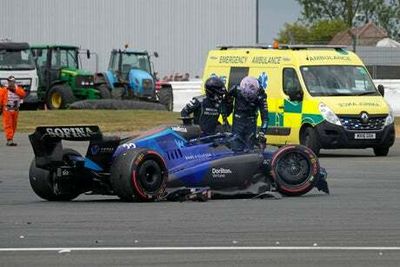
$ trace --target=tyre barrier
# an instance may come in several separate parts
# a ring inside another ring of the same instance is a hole
[[[105,99],[100,99],[98,100],[86,100],[78,101],[73,103],[68,107],[71,109],[107,109],[116,110],[131,109],[154,110],[166,110],[165,106],[159,103],[150,102],[133,100],[127,100]]]

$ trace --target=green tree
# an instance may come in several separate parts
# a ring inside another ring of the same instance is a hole
[[[352,25],[353,18],[359,9],[362,0],[297,0],[303,9],[301,14],[303,19],[308,22],[312,23],[319,20],[324,19],[333,20],[340,19],[344,21],[349,27]]]
[[[278,41],[281,43],[290,44],[309,43],[309,35],[310,37],[309,28],[306,26],[301,24],[301,23],[296,22],[294,23],[285,23],[283,30],[281,30],[278,34]]]
[[[387,31],[390,37],[397,39],[399,39],[400,26],[400,0],[297,0],[302,7],[301,19],[307,23],[315,23],[316,21],[328,19],[328,20],[339,19],[345,22],[348,28],[350,28],[357,24],[363,24],[372,21]]]
[[[334,20],[320,20],[310,25],[305,25],[300,22],[298,22],[291,24],[285,24],[283,29],[279,32],[278,36],[278,40],[280,43],[297,44],[325,44],[329,42],[337,33],[346,29],[347,27],[345,23],[339,19]]]
[[[334,19],[336,20],[321,20],[314,23],[310,28],[310,36],[309,38],[312,43],[325,44],[327,43],[339,32],[346,30],[347,26],[346,25],[343,21],[339,19]]]

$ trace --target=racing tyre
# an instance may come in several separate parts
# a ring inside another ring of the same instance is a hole
[[[35,193],[41,198],[50,201],[69,201],[77,197],[80,193],[78,189],[78,185],[71,185],[72,190],[65,192],[60,191],[56,184],[54,182],[55,171],[51,171],[36,167],[36,159],[33,159],[30,166],[29,175],[29,180],[32,188]],[[70,149],[63,149],[63,159],[67,159],[68,156],[81,156],[77,151]]]
[[[48,93],[46,98],[46,102],[47,108],[52,109],[64,109],[68,107],[69,105],[75,101],[75,98],[73,94],[72,90],[69,86],[65,85],[56,85],[50,89]]]
[[[108,84],[102,84],[97,87],[97,88],[100,94],[101,99],[110,99],[111,97],[111,93],[107,85]]]
[[[375,156],[387,156],[389,152],[389,147],[377,147],[373,148]]]
[[[159,198],[164,193],[168,177],[168,172],[164,160],[159,154],[154,151],[146,149],[131,149],[119,155],[114,161],[111,167],[111,175],[110,179],[113,190],[117,194],[119,198],[125,201],[131,201],[135,200],[140,201],[153,201]]]
[[[173,111],[173,94],[172,87],[162,87],[159,92],[159,99],[160,103],[164,105],[168,111]]]
[[[274,154],[271,161],[271,174],[276,184],[277,190],[281,193],[288,196],[300,196],[310,191],[318,181],[319,177],[320,166],[316,155],[307,147],[300,145],[290,145],[279,148]]]
[[[300,144],[305,146],[311,149],[314,153],[314,154],[318,156],[320,152],[321,146],[320,148],[320,144],[318,140],[318,137],[315,130],[311,127],[307,127],[302,133],[300,137]]]

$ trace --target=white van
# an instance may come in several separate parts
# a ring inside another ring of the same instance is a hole
[[[27,43],[11,42],[8,41],[4,42],[0,42],[0,82],[3,87],[6,83],[6,79],[12,74],[16,79],[16,83],[24,89],[26,93],[26,97],[23,100],[23,106],[37,106],[38,104],[37,90],[38,86],[38,77],[37,73],[31,52],[29,44]]]

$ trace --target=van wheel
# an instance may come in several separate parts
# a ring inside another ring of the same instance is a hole
[[[321,149],[320,144],[317,137],[316,131],[312,127],[308,127],[303,131],[302,132],[300,138],[300,144],[301,144],[309,148],[314,152],[316,156],[319,156],[320,150]]]
[[[373,148],[375,156],[387,156],[389,151],[389,147],[377,147]]]

